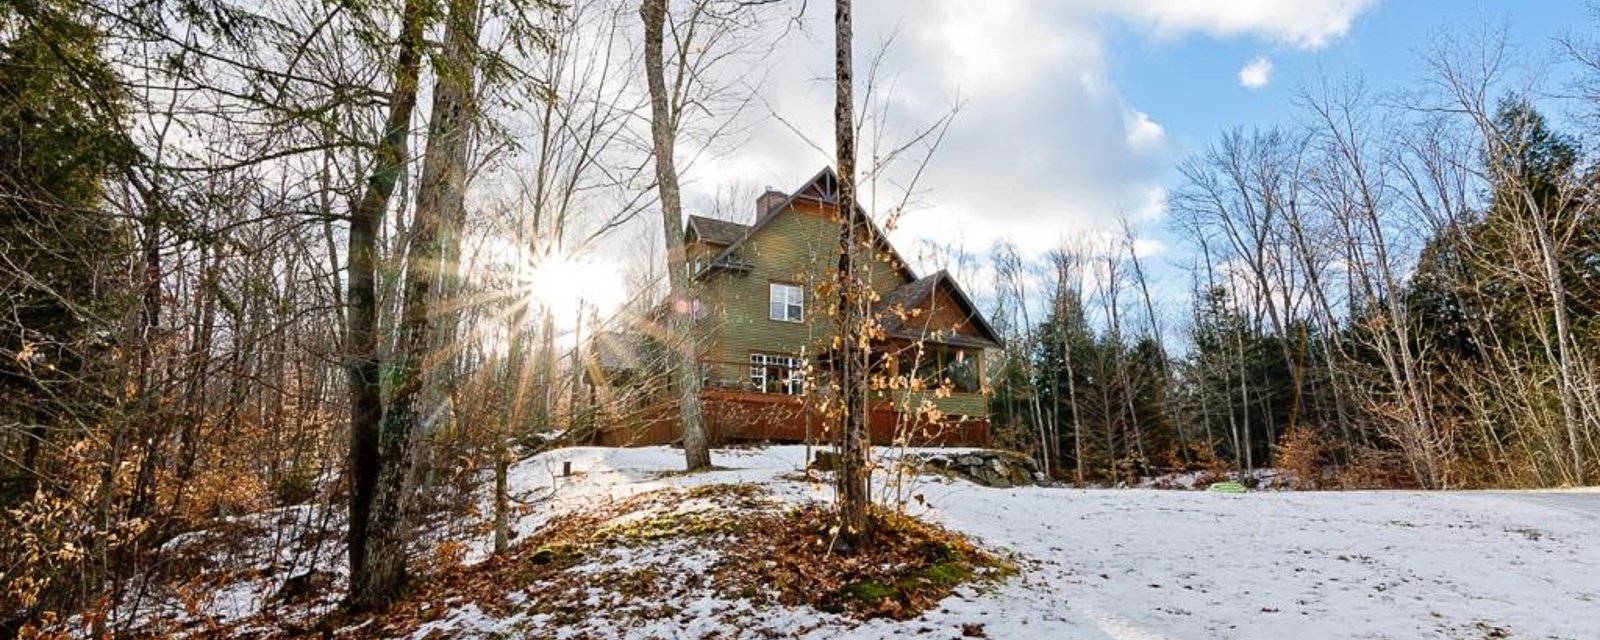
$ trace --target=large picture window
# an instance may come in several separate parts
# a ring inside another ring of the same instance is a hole
[[[803,289],[797,285],[777,283],[770,283],[769,288],[769,318],[773,320],[792,322],[802,322],[804,317],[804,296]]]
[[[804,393],[805,387],[804,373],[800,358],[790,356],[756,353],[751,353],[750,358],[750,380],[752,387],[761,392],[797,395]]]
[[[981,381],[976,360],[967,356],[963,350],[946,351],[942,350],[929,350],[917,363],[915,375],[929,388],[939,387],[946,380],[950,381],[954,391],[964,393],[975,393],[981,390]]]

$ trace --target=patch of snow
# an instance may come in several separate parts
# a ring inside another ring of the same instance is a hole
[[[1600,494],[1592,491],[1486,492],[1252,492],[1239,495],[1146,489],[989,488],[941,476],[909,476],[896,459],[916,449],[882,450],[875,476],[874,495],[902,497],[912,512],[1016,556],[1020,572],[1004,584],[962,588],[932,611],[912,620],[857,622],[805,607],[780,607],[721,597],[683,583],[715,562],[711,552],[674,539],[608,550],[567,571],[592,573],[652,568],[665,577],[649,603],[597,587],[577,626],[529,610],[519,593],[508,594],[509,607],[494,615],[471,603],[436,603],[445,611],[411,635],[456,637],[735,638],[873,639],[909,636],[960,637],[964,626],[978,624],[989,638],[1085,638],[1104,639],[1215,638],[1482,637],[1492,632],[1517,637],[1591,638],[1600,626],[1600,549],[1592,540],[1600,525]],[[805,446],[715,450],[716,470],[684,475],[682,450],[663,447],[617,449],[580,447],[548,451],[509,468],[517,537],[526,537],[560,515],[661,489],[732,483],[759,485],[777,499],[792,503],[832,499],[833,488],[825,475],[807,481]],[[232,620],[267,606],[288,575],[282,565],[328,571],[343,581],[342,536],[312,548],[300,543],[265,544],[248,552],[246,566],[279,570],[208,594],[207,614]],[[307,527],[341,514],[297,507],[252,515],[241,521],[266,531],[257,540],[305,540]],[[482,562],[492,551],[491,535],[467,538],[467,562]],[[663,604],[675,613],[650,621],[627,615],[628,608]],[[168,544],[172,551],[211,544],[204,534],[188,534]],[[1171,486],[1202,488],[1204,478],[1196,475],[1167,478]],[[492,518],[487,482],[477,496],[480,518]],[[683,513],[707,507],[706,503],[690,499],[671,507]],[[1264,469],[1255,479],[1269,483],[1282,476]]]
[[[151,582],[149,592],[126,601],[118,615],[146,633],[162,631],[203,633],[212,625],[225,625],[275,607],[275,600],[289,580],[315,572],[326,575],[328,590],[336,598],[347,578],[344,509],[322,505],[297,505],[218,519],[215,528],[177,535],[160,547],[164,556],[209,567],[195,584],[176,586]],[[312,618],[331,610],[335,605],[332,596],[297,604],[296,615]]]
[[[1518,637],[1584,637],[1600,624],[1600,545],[1589,544],[1600,515],[1522,499],[1520,492],[1254,492],[1242,495],[1148,490],[1088,490],[1035,487],[992,489],[957,480],[924,477],[902,494],[920,493],[927,505],[911,511],[1022,557],[1020,574],[997,589],[959,591],[938,609],[913,620],[857,623],[805,608],[758,611],[747,602],[718,600],[702,593],[672,596],[683,615],[634,627],[618,626],[599,608],[581,632],[598,637],[759,637],[765,633],[802,638],[891,638],[926,631],[960,636],[962,624],[978,624],[992,638],[1230,638],[1457,637],[1499,628]],[[723,483],[755,483],[788,501],[827,500],[833,491],[827,481],[808,483],[799,477],[807,455],[801,446],[716,451],[717,471],[681,475],[682,451],[663,447],[628,449],[578,448],[548,452],[514,466],[512,485],[519,496],[544,496],[540,504],[515,524],[525,535],[560,512],[664,488]],[[647,554],[617,562],[672,565],[671,561]],[[678,569],[688,571],[708,560],[687,554]],[[1261,469],[1254,478],[1269,485],[1281,475]],[[887,472],[878,474],[878,495],[889,490]],[[564,461],[573,462],[574,476],[558,477]],[[1553,493],[1597,500],[1600,494]],[[532,620],[521,620],[522,629],[539,629]],[[686,553],[669,547],[656,553]]]

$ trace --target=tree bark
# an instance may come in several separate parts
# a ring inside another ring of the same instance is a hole
[[[856,241],[855,130],[853,114],[852,21],[850,0],[835,0],[835,25],[836,48],[835,125],[838,185],[836,198],[841,226],[838,245],[839,322],[841,335],[839,350],[839,385],[843,412],[839,436],[840,462],[837,474],[837,488],[841,520],[848,537],[860,539],[870,534],[868,461],[869,451],[866,429],[864,382],[868,353],[861,335],[863,318],[857,313],[858,293],[853,255]]]
[[[1125,241],[1134,275],[1140,291],[1147,320],[1149,322],[1151,334],[1156,344],[1161,366],[1160,386],[1162,390],[1163,411],[1178,440],[1178,457],[1185,462],[1191,461],[1191,454],[1188,444],[1187,431],[1177,413],[1172,397],[1173,376],[1172,369],[1159,319],[1155,311],[1147,279],[1135,247],[1135,240],[1131,226],[1124,220]]]
[[[428,127],[428,145],[419,182],[404,283],[404,296],[393,368],[394,388],[379,431],[380,466],[370,514],[363,585],[352,575],[352,588],[357,606],[386,607],[407,580],[407,547],[411,540],[414,487],[413,473],[421,438],[441,415],[444,399],[437,391],[440,378],[427,370],[427,364],[446,349],[434,318],[436,297],[441,292],[446,272],[441,229],[463,209],[467,154],[471,140],[471,51],[476,48],[477,0],[452,0],[446,28],[445,60],[435,81],[435,100]]]
[[[1575,485],[1584,486],[1587,481],[1582,441],[1579,430],[1582,422],[1572,364],[1574,356],[1569,346],[1572,342],[1567,297],[1554,240],[1545,212],[1530,194],[1525,197],[1528,202],[1541,267],[1544,272],[1552,309],[1554,326],[1557,333],[1557,368],[1560,379],[1560,400],[1572,467],[1572,475]]]
[[[1085,485],[1085,464],[1082,448],[1082,422],[1080,418],[1077,389],[1075,380],[1076,372],[1072,354],[1076,329],[1075,323],[1068,330],[1063,309],[1066,295],[1073,295],[1075,308],[1081,309],[1081,289],[1072,272],[1079,268],[1076,260],[1063,253],[1058,265],[1061,290],[1057,299],[1057,317],[1061,327],[1061,346],[1063,355],[1074,439],[1075,473],[1075,485],[1081,487]]]
[[[690,471],[710,468],[711,464],[709,447],[701,415],[700,386],[694,330],[693,302],[682,234],[683,225],[678,177],[674,159],[677,118],[671,109],[665,81],[663,53],[664,30],[667,10],[666,0],[641,0],[640,13],[644,26],[644,46],[645,66],[651,106],[651,127],[655,169],[667,255],[669,282],[669,318],[672,339],[676,341],[676,354],[672,366],[678,392],[682,435],[687,467]]]
[[[501,556],[509,547],[510,536],[509,523],[509,508],[508,469],[510,461],[509,440],[515,429],[524,424],[526,416],[525,410],[530,384],[530,380],[524,364],[525,360],[527,332],[522,330],[527,324],[526,312],[519,310],[507,316],[508,333],[511,337],[506,364],[504,402],[493,450],[494,459],[493,534],[494,553]]]
[[[451,299],[460,294],[461,231],[465,223],[465,194],[469,170],[469,158],[477,115],[475,85],[478,40],[479,0],[449,0],[449,15],[434,93],[421,185],[418,192],[418,208],[438,210],[440,253],[438,260],[438,289],[436,297],[444,308],[437,331],[440,365],[429,372],[429,403],[438,407],[437,420],[444,425],[453,422],[454,381],[458,372],[456,340],[459,314],[450,311],[460,307]]]
[[[389,111],[376,152],[376,162],[364,192],[351,213],[347,253],[349,265],[347,300],[349,309],[346,339],[351,401],[350,450],[351,479],[348,548],[350,567],[350,604],[357,609],[367,609],[387,599],[398,585],[373,579],[372,555],[393,556],[395,551],[385,546],[386,540],[374,540],[374,503],[387,452],[381,446],[383,409],[377,329],[376,260],[376,234],[406,164],[408,128],[416,105],[425,17],[421,0],[407,0],[403,10]]]

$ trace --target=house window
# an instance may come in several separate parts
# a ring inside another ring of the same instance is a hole
[[[758,353],[751,353],[750,358],[750,381],[753,388],[763,393],[781,393],[789,395],[799,395],[805,392],[805,379],[800,358],[789,356]]]
[[[769,318],[773,320],[793,322],[803,322],[804,310],[804,297],[803,290],[799,285],[772,283],[769,286]]]
[[[951,382],[953,392],[976,393],[981,389],[981,383],[976,360],[970,357],[961,348],[950,352],[942,350],[932,350],[921,356],[916,365],[916,375],[927,387],[932,388],[940,386],[947,380]]]
[[[977,393],[980,388],[980,383],[977,365],[972,358],[967,358],[964,350],[957,350],[944,369],[944,376],[951,381],[955,391],[965,393]]]

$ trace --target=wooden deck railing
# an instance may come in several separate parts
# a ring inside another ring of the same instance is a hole
[[[737,390],[778,395],[798,395],[788,392],[803,390],[804,381],[791,386],[789,379],[802,380],[806,378],[803,365],[787,365],[775,363],[760,364],[747,361],[701,359],[699,363],[702,371],[702,389]],[[757,386],[753,371],[758,367],[767,371],[764,388]]]
[[[729,384],[707,385],[701,391],[702,415],[712,442],[723,443],[733,441],[824,442],[832,440],[835,420],[820,411],[818,397],[756,391],[752,385]],[[871,440],[880,445],[903,441],[916,446],[990,446],[989,422],[985,419],[951,419],[933,420],[895,410],[891,402],[874,402],[869,410],[868,424]],[[637,412],[632,420],[602,430],[601,441],[609,446],[674,443],[680,434],[677,400],[665,399]],[[742,368],[748,375],[749,363],[709,361],[716,365]]]

